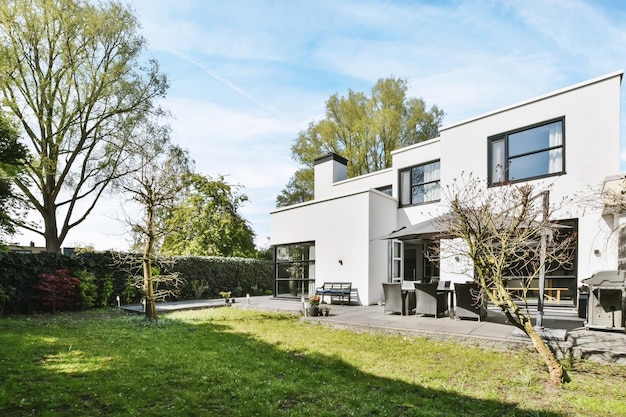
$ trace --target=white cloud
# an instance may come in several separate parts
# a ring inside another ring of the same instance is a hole
[[[297,167],[290,157],[290,147],[299,132],[306,129],[310,121],[323,119],[324,103],[332,93],[346,94],[347,90],[368,91],[379,78],[391,75],[408,78],[410,95],[421,97],[430,105],[435,104],[447,113],[445,124],[458,121],[625,67],[626,27],[626,7],[623,3],[565,0],[416,2],[396,1],[343,1],[325,0],[287,2],[176,0],[125,0],[138,11],[150,49],[172,81],[171,94],[163,103],[177,118],[171,121],[174,141],[189,149],[200,173],[213,176],[226,175],[229,182],[242,185],[252,201],[241,209],[261,237],[269,234],[269,215],[276,197]],[[89,243],[89,235],[108,243],[106,217],[112,208],[104,208],[77,230],[86,230],[87,238],[75,238]],[[626,151],[622,151],[622,167],[626,166]],[[621,107],[626,109],[626,97]]]

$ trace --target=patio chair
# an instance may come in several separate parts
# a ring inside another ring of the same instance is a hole
[[[446,291],[450,290],[451,282],[452,281],[438,281],[438,285],[437,290],[440,291]]]
[[[400,283],[383,283],[384,297],[385,298],[384,313],[387,314],[387,312],[396,313],[402,314],[403,311],[402,306],[403,302],[402,297],[402,291]]]
[[[481,321],[485,319],[487,315],[486,302],[484,295],[478,285],[474,283],[457,283],[455,287],[456,302],[455,307],[455,318],[475,318]]]
[[[446,292],[437,291],[438,283],[415,283],[416,295],[416,315],[432,315],[437,318],[446,311],[448,310],[448,297]]]

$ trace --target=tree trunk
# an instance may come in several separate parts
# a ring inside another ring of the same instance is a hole
[[[156,307],[156,302],[154,296],[154,287],[153,283],[151,257],[152,257],[154,236],[153,214],[154,208],[149,206],[146,211],[146,231],[147,229],[146,240],[143,256],[144,289],[144,293],[146,300],[146,318],[150,320],[156,320],[158,319]]]
[[[146,318],[150,320],[156,320],[158,319],[155,300],[154,296],[154,292],[152,276],[152,271],[150,258],[144,254],[143,264],[144,280],[144,293],[146,304]]]
[[[42,213],[45,227],[44,231],[44,235],[46,247],[46,251],[49,252],[57,253],[61,252],[61,243],[62,243],[59,239],[57,225],[56,215],[55,210],[53,205],[52,208],[46,207],[44,212]]]
[[[507,290],[503,286],[497,289],[501,299],[494,298],[488,292],[490,298],[504,313],[510,323],[526,333],[529,337],[535,349],[544,361],[548,368],[550,378],[549,382],[553,385],[559,385],[563,383],[565,376],[563,368],[550,349],[533,326],[532,320],[521,311]]]
[[[549,381],[551,385],[561,385],[564,381],[564,370],[562,366],[556,358],[553,353],[530,322],[530,320],[524,324],[524,329],[531,340],[533,345],[546,364],[550,375]]]

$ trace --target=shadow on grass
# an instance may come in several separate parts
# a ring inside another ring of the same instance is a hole
[[[101,319],[57,319],[0,323],[0,341],[4,351],[0,363],[0,373],[6,377],[0,384],[0,413],[4,416],[38,415],[107,416],[137,415],[150,416],[192,416],[203,415],[248,416],[515,416],[537,415],[557,417],[561,414],[539,410],[520,409],[518,405],[494,400],[475,399],[455,393],[368,374],[339,359],[322,355],[306,348],[290,348],[288,340],[269,345],[246,334],[233,333],[227,319],[192,322],[187,320],[165,319],[152,325],[137,317],[117,317]]]

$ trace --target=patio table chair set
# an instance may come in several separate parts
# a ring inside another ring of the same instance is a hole
[[[398,313],[406,316],[414,310],[416,316],[433,316],[438,319],[447,312],[449,317],[458,319],[465,318],[471,318],[480,321],[484,320],[487,314],[486,303],[478,285],[474,283],[456,283],[453,290],[450,281],[441,281],[430,283],[414,282],[414,289],[403,288],[401,283],[383,283],[383,287],[385,299],[384,313]],[[413,292],[416,299],[410,298]]]

